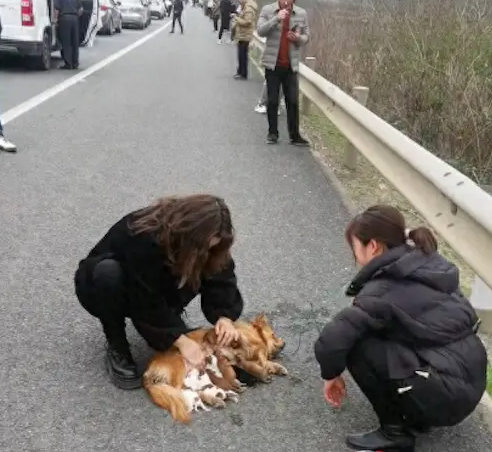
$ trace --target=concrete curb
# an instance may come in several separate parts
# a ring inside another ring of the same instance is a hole
[[[344,206],[350,214],[356,214],[358,211],[342,184],[335,174],[322,154],[316,150],[311,145],[310,150],[311,154],[322,170],[325,176],[335,189],[339,195]],[[480,401],[477,410],[482,420],[489,430],[492,431],[492,398],[486,391]],[[260,65],[250,55],[250,61],[259,72],[263,75],[263,71]]]

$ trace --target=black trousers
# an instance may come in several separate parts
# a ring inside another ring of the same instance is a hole
[[[87,260],[79,266],[75,276],[75,290],[79,301],[83,308],[92,315],[100,320],[108,343],[118,350],[126,352],[129,348],[126,333],[126,318],[130,318],[137,331],[146,341],[150,347],[159,350],[164,350],[172,346],[173,338],[191,330],[178,315],[167,315],[166,307],[144,313],[138,312],[130,305],[125,287],[125,275],[121,266],[118,262],[110,258],[96,258]],[[183,297],[189,302],[194,298],[195,294],[182,293]],[[146,320],[152,317],[152,325]]]
[[[214,30],[216,33],[219,29],[219,22],[220,16],[216,15],[214,16],[213,17],[213,22]]]
[[[224,15],[221,15],[221,21],[218,38],[219,40],[222,39],[223,34],[225,30],[230,31],[230,18]]]
[[[175,25],[176,21],[177,21],[180,27],[181,32],[183,32],[184,31],[182,23],[182,13],[180,12],[178,13],[173,13],[172,24],[172,31],[176,30],[175,29]]]
[[[279,135],[278,130],[278,113],[280,90],[281,86],[284,94],[286,107],[288,131],[291,139],[299,137],[299,94],[298,75],[289,68],[277,67],[274,69],[265,69],[265,76],[267,87],[267,113],[269,128],[269,134]]]
[[[237,55],[238,61],[237,74],[244,78],[248,78],[248,64],[249,42],[245,41],[239,41],[237,44]]]
[[[79,63],[79,20],[78,15],[74,14],[64,14],[59,17],[59,36],[62,48],[61,55],[67,65],[73,67],[78,67]]]
[[[411,428],[424,428],[453,426],[461,422],[472,413],[478,403],[454,396],[449,392],[449,388],[455,384],[444,381],[445,377],[436,373],[433,369],[423,366],[422,371],[430,373],[427,378],[416,374],[406,380],[391,380],[388,375],[388,365],[384,351],[386,349],[382,340],[375,338],[362,339],[348,356],[347,368],[354,380],[371,404],[382,425],[399,425],[403,424]],[[464,388],[456,394],[466,392]]]

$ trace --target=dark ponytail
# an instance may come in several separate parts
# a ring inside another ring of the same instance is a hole
[[[427,254],[431,254],[437,251],[438,246],[437,239],[429,228],[421,226],[409,231],[408,234],[408,238],[414,243],[416,248],[420,249],[423,253]]]

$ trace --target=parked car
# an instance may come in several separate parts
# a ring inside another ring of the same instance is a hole
[[[140,29],[144,29],[151,24],[151,13],[150,6],[148,0],[122,0],[119,8],[122,15],[122,19],[123,27],[129,28],[132,27],[136,27]]]
[[[0,53],[8,53],[20,55],[32,69],[47,70],[51,69],[51,53],[60,49],[57,26],[54,20],[54,0],[0,0],[0,15],[2,22],[2,32],[0,38]],[[80,41],[82,46],[86,44],[97,26],[97,20],[99,12],[99,0],[83,0],[84,13],[79,18]]]
[[[165,18],[167,13],[167,9],[164,0],[151,0],[150,5],[151,14],[153,18],[156,17],[156,18],[161,20]]]
[[[112,35],[115,33],[121,33],[123,25],[122,15],[118,6],[122,3],[120,1],[110,0],[100,0],[100,12],[102,20],[102,28],[97,32],[100,34]]]

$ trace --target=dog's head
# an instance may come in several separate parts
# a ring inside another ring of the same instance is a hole
[[[277,337],[265,314],[260,314],[254,318],[252,322],[246,322],[240,321],[236,322],[236,328],[239,330],[241,339],[239,342],[239,349],[246,351],[245,355],[250,358],[258,354],[259,352],[269,358],[274,358],[285,346],[285,342],[281,338]]]

